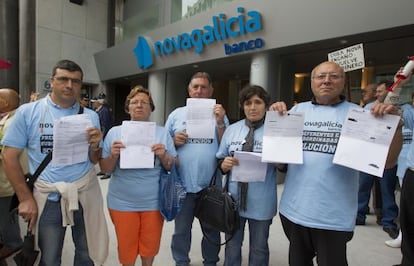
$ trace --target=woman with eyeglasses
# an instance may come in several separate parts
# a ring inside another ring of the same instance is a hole
[[[120,151],[127,146],[121,140],[121,126],[117,126],[110,129],[104,141],[102,156],[100,163],[101,170],[112,175],[109,183],[107,201],[109,212],[114,225],[118,243],[118,254],[120,263],[125,266],[135,265],[136,257],[141,256],[142,266],[149,266],[153,264],[154,258],[159,251],[161,235],[164,220],[159,210],[159,180],[161,167],[170,170],[171,165],[177,154],[171,137],[163,127],[156,125],[155,138],[155,143],[151,145],[151,151],[155,154],[154,168],[121,169],[120,164]],[[149,90],[138,85],[132,88],[125,102],[125,111],[130,115],[131,121],[148,122],[151,114],[155,107]],[[140,154],[136,153],[136,160],[140,160]],[[137,134],[137,138],[141,137]]]

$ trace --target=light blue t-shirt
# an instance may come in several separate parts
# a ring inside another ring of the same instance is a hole
[[[303,138],[303,164],[289,164],[279,208],[280,213],[296,224],[312,228],[341,231],[353,231],[357,212],[358,185],[359,171],[332,163],[333,158],[344,122],[350,107],[361,108],[357,105],[347,102],[342,102],[332,106],[317,105],[310,102],[304,102],[293,107],[290,111],[303,112],[305,116]]]
[[[265,180],[264,182],[249,182],[248,184],[247,203],[246,210],[239,210],[240,216],[257,220],[267,220],[271,219],[276,215],[277,205],[276,168],[275,164],[267,163],[267,170]],[[233,156],[234,152],[242,150],[242,143],[249,131],[249,129],[245,124],[245,120],[241,120],[229,126],[226,130],[222,138],[219,149],[216,155],[219,160],[229,156]],[[264,125],[254,130],[254,143],[253,152],[262,153],[262,148]],[[231,180],[231,170],[227,175],[230,181],[228,189],[237,202],[239,202],[238,193],[239,182]]]
[[[116,164],[109,183],[107,198],[107,202],[108,208],[119,211],[144,211],[159,210],[159,183],[161,167],[161,163],[158,157],[156,157],[154,168],[138,169],[120,169],[119,159]],[[176,151],[172,139],[163,127],[157,126],[156,129],[155,143],[160,143],[165,145],[167,153],[171,156],[176,157]],[[105,138],[103,146],[102,157],[103,158],[109,157],[112,143],[116,140],[121,140],[121,126],[117,126],[111,128]],[[139,156],[137,155],[137,160],[139,160]]]
[[[411,104],[405,104],[401,105],[402,112],[403,110],[402,116],[404,120],[404,125],[402,129],[403,139],[403,143],[402,148],[398,157],[397,174],[396,174],[399,178],[403,178],[407,169],[407,156],[412,140],[413,131],[412,130],[412,125],[414,121],[414,109]]]
[[[216,155],[219,143],[218,140],[218,134],[216,130],[216,134],[213,139],[201,138],[188,138],[185,144],[177,147],[177,151],[180,163],[180,173],[185,185],[187,192],[196,193],[208,186],[217,164]],[[172,138],[176,132],[184,131],[186,128],[186,124],[187,106],[176,108],[168,117],[165,126]],[[226,116],[225,121],[226,126],[230,125]]]
[[[414,169],[414,141],[412,141],[408,148],[407,155],[407,167]],[[404,127],[405,127],[412,130],[414,133],[414,124],[413,126],[414,119],[407,119],[407,122],[405,119],[404,123]]]
[[[62,108],[53,103],[49,95],[44,98],[35,102],[24,104],[19,107],[9,128],[2,140],[3,145],[21,149],[27,148],[30,173],[34,173],[47,154],[53,147],[53,121],[62,117],[77,114],[79,111],[79,103],[75,103],[71,108]],[[39,179],[52,183],[63,181],[63,182],[72,183],[87,174],[94,165],[89,159],[80,163],[70,165],[55,167],[50,164],[40,174]],[[94,127],[100,128],[98,115],[92,110],[85,107],[83,113],[89,116]]]

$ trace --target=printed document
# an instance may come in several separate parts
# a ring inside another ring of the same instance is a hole
[[[213,139],[215,135],[215,123],[216,125],[215,117],[213,112],[216,101],[215,99],[208,99],[188,98],[186,103],[187,109],[186,132],[189,138],[202,138]]]
[[[304,120],[304,114],[297,112],[291,112],[285,115],[281,115],[278,111],[267,111],[264,126],[262,153],[262,161],[265,162],[288,163],[301,164],[303,163],[303,157],[302,140]]]
[[[374,117],[369,111],[361,109],[350,109],[345,122],[343,126],[334,157],[333,163],[345,166],[380,177],[382,177],[389,148],[393,137],[399,122],[400,117],[396,115],[385,115],[382,117]]]
[[[88,136],[86,131],[88,127],[92,127],[92,123],[88,115],[83,114],[66,116],[54,121],[53,132],[53,154],[51,164],[55,167],[76,164],[88,160],[88,153],[89,147],[88,140]]]
[[[232,180],[242,182],[264,182],[265,180],[267,168],[267,163],[261,162],[261,154],[259,153],[239,151],[235,151],[234,157],[238,159],[239,165],[232,166]]]
[[[121,149],[120,156],[120,168],[123,169],[146,168],[154,168],[155,156],[153,151],[151,151],[151,147],[155,142],[156,122],[130,121],[123,121],[121,128],[121,140],[125,146],[125,148]]]

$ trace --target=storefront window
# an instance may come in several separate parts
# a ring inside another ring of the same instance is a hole
[[[118,27],[122,28],[123,35],[121,39],[125,40],[137,37],[136,36],[163,26],[169,23],[173,23],[209,10],[227,2],[236,1],[238,0],[170,0],[170,5],[166,4],[166,1],[150,2],[137,2],[126,4],[124,12],[129,14],[126,19],[123,20]],[[163,14],[167,14],[164,17]]]
[[[235,1],[237,0],[172,0],[171,18],[171,22],[175,22],[184,18],[187,18],[209,10],[222,4],[228,2]]]
[[[135,15],[123,21],[123,36],[124,40],[134,38],[138,35],[157,28],[160,26],[159,19],[160,7],[157,3],[156,5],[149,5],[144,9]]]

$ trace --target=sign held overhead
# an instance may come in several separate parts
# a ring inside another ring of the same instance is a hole
[[[328,54],[328,61],[334,62],[341,66],[344,70],[346,72],[358,69],[364,68],[365,66],[365,60],[364,58],[363,43],[355,45]]]

